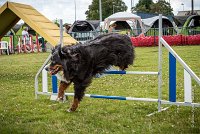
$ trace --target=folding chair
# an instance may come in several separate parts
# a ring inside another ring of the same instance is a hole
[[[9,46],[7,41],[0,41],[0,50],[7,50],[7,54],[9,55]]]

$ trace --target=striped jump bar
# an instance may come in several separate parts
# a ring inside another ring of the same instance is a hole
[[[158,99],[148,98],[140,98],[130,97],[116,96],[109,96],[101,95],[89,94],[85,94],[85,97],[94,98],[105,99],[120,100],[129,100],[142,101],[157,102],[158,102]],[[65,93],[65,95],[70,96],[74,96],[74,93]]]
[[[158,72],[154,72],[146,71],[148,72],[134,71],[122,71],[112,70],[108,70],[110,71],[105,71],[104,74],[133,74],[148,75],[158,75]],[[43,68],[42,75],[43,91],[44,92],[48,92],[48,84],[47,75],[47,71],[44,69]],[[57,93],[57,78],[54,74],[52,77],[52,87],[53,93]]]
[[[112,71],[105,71],[104,74],[139,74],[144,75],[142,74],[153,75],[158,75],[158,72],[148,72],[134,71],[116,71],[110,70]]]

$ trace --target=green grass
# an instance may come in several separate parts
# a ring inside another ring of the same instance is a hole
[[[157,103],[128,101],[110,100],[100,99],[84,98],[77,112],[71,113],[66,112],[70,105],[70,102],[60,103],[49,100],[49,97],[40,95],[37,101],[34,97],[34,78],[36,73],[44,61],[48,57],[48,53],[40,53],[36,54],[4,55],[0,55],[0,133],[71,133],[84,134],[89,133],[93,134],[98,133],[114,133],[118,134],[143,133],[200,133],[200,108],[181,107],[172,106],[167,110],[149,117],[145,116],[157,110]],[[88,88],[86,93],[109,95],[113,95],[156,98],[157,96],[157,76],[126,75],[120,76],[122,75],[112,76],[114,75],[95,79],[89,88]],[[156,46],[149,48],[136,48],[136,58],[134,66],[130,66],[129,70],[140,71],[157,71],[158,60],[158,54]],[[178,54],[184,59],[199,77],[200,75],[200,46],[180,46],[178,47],[173,47]],[[168,99],[168,56],[167,51],[163,48],[163,99]],[[177,62],[177,101],[183,101],[183,70]],[[200,102],[200,86],[193,80],[194,98],[194,102]],[[73,86],[68,90],[73,91]],[[167,107],[167,105],[163,105],[163,107]],[[72,97],[69,97],[71,102]]]

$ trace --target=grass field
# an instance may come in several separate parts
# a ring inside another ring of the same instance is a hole
[[[40,95],[36,101],[34,94],[34,78],[36,73],[49,54],[47,53],[39,53],[37,54],[3,55],[0,56],[0,133],[55,133],[91,134],[100,133],[120,134],[143,133],[167,133],[171,134],[176,133],[200,133],[200,108],[181,107],[172,106],[167,110],[149,117],[147,115],[157,110],[157,103],[113,100],[84,98],[77,112],[69,113],[65,111],[70,107],[70,102],[60,103],[49,100],[49,97]],[[139,75],[111,75],[105,77],[94,79],[90,87],[88,88],[86,93],[92,94],[111,95],[157,98],[157,76]],[[129,70],[140,71],[157,71],[158,60],[158,52],[156,47],[152,47],[150,48],[136,48],[136,58],[134,66],[130,66]],[[177,53],[181,56],[196,74],[200,77],[200,46],[179,46],[173,47]],[[163,48],[163,99],[168,99],[168,52]],[[177,62],[177,101],[183,101],[183,69]],[[197,83],[193,81],[194,97],[194,102],[200,103],[200,87]],[[73,86],[68,90],[73,91]],[[73,97],[69,97],[69,101],[71,101]],[[163,107],[167,107],[167,105],[163,105]]]

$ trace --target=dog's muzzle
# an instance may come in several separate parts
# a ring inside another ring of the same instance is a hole
[[[62,65],[58,65],[52,66],[50,64],[46,66],[45,69],[47,71],[52,75],[54,75],[58,73],[58,72],[62,70]]]

